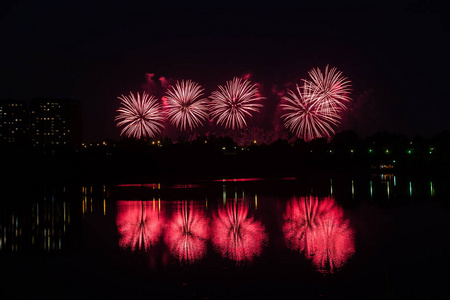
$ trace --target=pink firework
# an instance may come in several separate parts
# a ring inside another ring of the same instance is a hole
[[[166,94],[167,104],[167,116],[170,122],[182,130],[186,130],[187,125],[192,130],[201,125],[203,121],[208,118],[208,100],[202,97],[204,89],[196,83],[189,80],[185,81],[177,82],[177,83],[168,90]]]
[[[263,246],[267,240],[267,236],[263,225],[259,222],[248,216],[248,208],[242,203],[230,203],[225,207],[218,209],[218,214],[213,221],[212,231],[212,240],[215,247],[219,250],[223,257],[227,257],[238,262],[250,261],[256,256],[260,255]]]
[[[314,90],[316,96],[322,104],[330,108],[338,111],[347,109],[347,104],[352,100],[349,96],[351,89],[351,82],[347,78],[343,76],[341,71],[339,71],[335,68],[328,69],[328,65],[327,65],[323,74],[319,68],[313,69],[308,73],[311,79],[307,84],[310,84],[310,88]]]
[[[208,232],[209,227],[204,212],[197,208],[191,203],[189,204],[185,201],[179,204],[178,210],[173,217],[172,221],[167,225],[165,235],[165,241],[168,246],[172,254],[179,258],[180,262],[192,263],[202,258],[206,252],[206,241],[209,235]]]
[[[353,231],[350,227],[348,221],[343,219],[343,212],[341,208],[337,206],[332,198],[326,198],[321,201],[316,197],[302,197],[299,199],[294,199],[288,203],[286,213],[284,217],[285,222],[283,228],[284,235],[289,247],[294,250],[300,251],[309,259],[311,259],[315,267],[320,271],[333,273],[336,268],[342,267],[355,250],[353,235]]]
[[[334,128],[340,124],[342,111],[347,109],[347,106],[351,100],[349,96],[351,89],[351,82],[341,75],[343,74],[335,68],[329,69],[327,65],[323,74],[319,68],[313,69],[309,72],[310,80],[303,80],[303,86],[296,85],[296,91],[289,90],[286,96],[281,99],[285,102],[280,105],[285,114],[282,115],[286,127],[298,137],[308,141],[317,138],[330,138],[334,133]]]
[[[340,122],[341,119],[340,112],[324,104],[325,99],[318,96],[315,89],[312,88],[310,83],[305,81],[302,87],[297,85],[296,87],[296,91],[289,90],[287,95],[282,98],[283,102],[280,105],[281,109],[285,112],[282,116],[285,127],[295,134],[306,141],[312,140],[316,138],[330,138],[334,131],[333,127],[337,126]]]
[[[114,120],[118,121],[117,126],[124,126],[121,132],[121,135],[125,134],[127,136],[139,139],[145,137],[154,137],[160,133],[162,128],[164,127],[162,123],[165,117],[162,114],[161,105],[158,103],[156,98],[143,92],[142,96],[137,92],[135,97],[131,91],[129,96],[122,95],[117,98],[121,100],[121,107],[116,111],[119,113]]]
[[[118,213],[116,221],[120,237],[119,242],[119,246],[123,248],[131,248],[134,252],[135,248],[148,250],[150,246],[158,242],[159,237],[162,231],[162,227],[163,221],[157,210],[154,209],[148,202],[142,201],[118,201]]]
[[[231,81],[227,81],[225,86],[218,86],[219,90],[213,92],[210,97],[211,101],[210,106],[211,117],[218,124],[226,128],[237,129],[241,129],[247,125],[246,118],[252,117],[252,112],[259,112],[259,108],[263,106],[257,102],[265,98],[259,95],[260,94],[256,84],[251,84],[248,80],[244,80],[241,78],[234,77]]]

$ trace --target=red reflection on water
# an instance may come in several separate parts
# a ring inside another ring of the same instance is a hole
[[[118,201],[117,204],[118,214],[116,220],[120,237],[119,242],[119,247],[126,248],[130,247],[134,251],[136,248],[148,250],[152,244],[157,243],[162,230],[163,219],[156,208],[150,202],[142,201]]]
[[[165,235],[165,241],[169,248],[171,253],[177,257],[178,257],[181,262],[185,261],[186,262],[191,263],[202,258],[206,252],[206,241],[209,235],[209,223],[205,216],[205,213],[197,207],[194,207],[195,204],[184,201],[178,205],[178,210],[173,216],[171,222],[167,225]]]
[[[212,241],[215,246],[223,257],[227,257],[237,262],[248,261],[252,260],[254,256],[259,256],[261,252],[263,244],[267,241],[267,235],[264,226],[258,221],[248,215],[248,207],[241,202],[237,203],[229,203],[224,207],[219,208],[217,215],[213,218],[212,235]]]
[[[288,202],[284,218],[285,222],[283,227],[283,231],[288,245],[291,249],[303,252],[306,257],[312,260],[313,264],[321,271],[333,273],[335,269],[343,266],[355,250],[353,232],[348,221],[343,218],[343,210],[335,203],[334,199],[330,197],[320,200],[316,197],[309,196],[298,199],[295,198]]]
[[[264,179],[262,178],[235,178],[233,179],[228,179],[212,180],[214,182],[240,182],[255,181],[259,181]]]
[[[260,181],[268,179],[266,178],[239,178],[227,179],[223,178],[225,179],[213,180],[211,181],[216,182],[243,182],[256,181]],[[294,180],[297,178],[295,177],[285,177],[281,178],[278,179],[282,180]]]
[[[156,189],[159,188],[159,184],[155,183],[152,183],[148,184],[118,184],[117,187],[144,187]]]
[[[198,184],[177,184],[175,185],[171,185],[170,188],[175,189],[186,189],[195,188],[199,188],[202,186]]]

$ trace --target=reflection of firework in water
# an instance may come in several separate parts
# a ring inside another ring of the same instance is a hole
[[[210,97],[211,99],[210,108],[212,120],[216,120],[217,124],[224,126],[225,128],[240,129],[247,126],[246,118],[252,116],[252,112],[257,112],[262,105],[256,102],[263,99],[260,95],[256,84],[252,84],[247,80],[235,77],[233,80],[227,82],[225,86],[219,86],[219,90],[212,93]]]
[[[296,85],[296,91],[289,90],[287,96],[283,97],[284,103],[280,105],[281,109],[286,113],[281,116],[284,120],[285,127],[295,134],[299,137],[309,141],[316,138],[330,138],[334,132],[333,128],[340,124],[341,116],[342,111],[347,109],[347,104],[352,100],[349,96],[351,88],[350,82],[346,78],[342,76],[342,72],[338,71],[334,67],[329,70],[327,65],[323,74],[319,68],[313,69],[309,72],[311,80],[303,80],[303,86]]]
[[[331,210],[320,219],[316,230],[315,249],[316,249],[315,254],[312,259],[315,266],[322,270],[328,270],[332,273],[334,269],[342,267],[347,260],[355,251],[354,247],[353,232],[349,227],[348,221],[343,219],[343,213],[341,209],[336,208]]]
[[[263,226],[259,221],[255,221],[252,217],[248,217],[248,207],[241,203],[230,203],[225,207],[220,208],[217,215],[213,221],[212,234],[212,240],[215,246],[221,253],[223,257],[227,257],[238,262],[248,261],[253,259],[253,257],[260,255],[263,245],[267,240],[267,235]]]
[[[179,205],[177,213],[174,215],[172,220],[166,228],[165,236],[165,240],[172,254],[178,257],[180,261],[184,261],[191,263],[202,258],[206,251],[206,241],[208,237],[208,222],[203,211],[197,208],[191,203],[189,204],[185,201]]]
[[[295,200],[288,202],[285,217],[284,216],[286,222],[283,228],[287,242],[291,248],[304,252],[308,255],[312,254],[314,250],[315,231],[314,230],[317,226],[317,221],[332,207],[334,203],[327,200],[321,202],[320,205],[316,198],[311,197],[303,197],[296,201]]]
[[[121,107],[116,111],[119,113],[114,120],[118,121],[117,126],[124,126],[121,132],[121,135],[125,134],[127,136],[139,139],[142,137],[153,137],[160,133],[162,127],[164,118],[161,113],[161,107],[154,96],[150,96],[144,92],[142,96],[137,92],[135,97],[131,91],[129,96],[123,96],[117,98],[121,100]]]
[[[118,207],[117,224],[120,237],[119,242],[119,247],[126,248],[130,247],[134,251],[136,247],[148,250],[150,246],[158,242],[159,237],[161,233],[163,221],[157,210],[150,206],[150,202],[140,201],[118,201]]]
[[[187,126],[192,130],[201,125],[202,121],[206,120],[208,116],[207,110],[208,101],[206,98],[202,98],[203,90],[200,85],[189,80],[178,82],[168,90],[166,94],[167,102],[167,115],[170,122],[185,131]]]
[[[354,246],[353,231],[350,227],[348,221],[343,219],[343,212],[341,208],[337,206],[332,198],[327,198],[321,201],[317,198],[309,197],[302,197],[299,199],[294,199],[288,203],[284,218],[285,222],[283,228],[286,240],[290,248],[304,253],[306,257],[312,260],[314,265],[321,271],[328,271],[333,273],[335,269],[343,266],[347,260],[354,252]]]

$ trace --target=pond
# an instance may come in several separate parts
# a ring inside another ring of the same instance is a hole
[[[151,182],[63,186],[47,184],[29,189],[23,186],[10,196],[3,197],[0,224],[0,252],[3,277],[0,291],[5,298],[57,298],[136,297],[165,298],[171,296],[202,299],[263,297],[341,297],[362,299],[443,297],[447,281],[450,217],[445,177],[438,178],[388,174],[353,175],[345,174],[318,174],[297,178],[234,178],[189,182]]]

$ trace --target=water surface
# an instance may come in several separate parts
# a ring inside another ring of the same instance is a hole
[[[4,281],[0,290],[7,297],[29,298],[33,296],[54,298],[103,297],[117,296],[162,298],[172,295],[191,298],[240,298],[269,296],[326,297],[367,298],[440,297],[444,295],[448,267],[447,254],[450,249],[448,230],[450,222],[445,178],[433,179],[422,176],[415,178],[390,174],[375,174],[368,176],[341,175],[292,178],[263,179],[257,178],[231,178],[212,181],[126,183],[110,185],[43,185],[30,191],[18,190],[9,199],[3,199],[0,222],[0,254]]]

